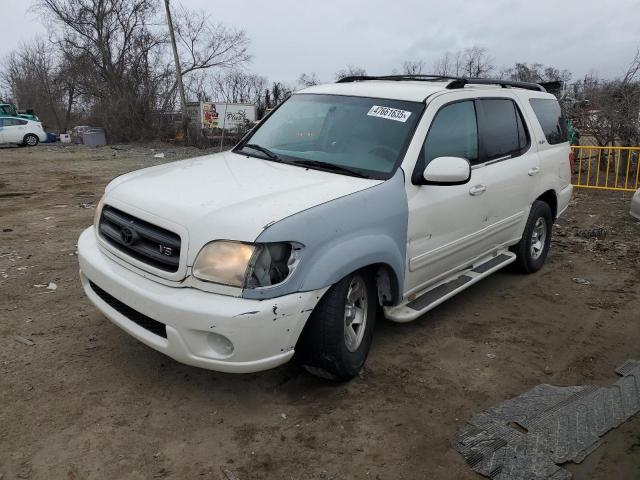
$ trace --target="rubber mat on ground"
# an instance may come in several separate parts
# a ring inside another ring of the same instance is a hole
[[[613,384],[605,387],[585,386],[558,387],[544,384],[537,386],[523,394],[475,415],[461,431],[453,443],[454,448],[463,455],[468,465],[475,471],[491,479],[504,480],[564,480],[572,478],[570,473],[558,465],[568,462],[579,463],[600,444],[600,438],[611,429],[615,428],[640,411],[640,361],[630,360],[616,370],[620,378]]]

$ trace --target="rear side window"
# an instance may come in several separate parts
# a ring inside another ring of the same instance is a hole
[[[482,99],[477,101],[482,111],[481,124],[482,139],[485,157],[484,162],[504,157],[521,155],[527,147],[529,142],[528,133],[524,125],[521,114],[513,101],[509,99]]]
[[[530,103],[535,114],[541,126],[547,142],[552,145],[562,143],[568,141],[566,123],[562,115],[560,107],[557,101],[553,99],[529,99]]]
[[[25,125],[28,123],[27,121],[13,118],[4,118],[4,125],[5,127],[10,126]]]

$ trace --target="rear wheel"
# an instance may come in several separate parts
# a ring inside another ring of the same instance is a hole
[[[533,273],[539,270],[543,265],[546,259],[550,245],[553,221],[551,209],[548,204],[542,201],[535,201],[532,206],[522,238],[518,244],[513,249],[517,256],[516,262],[522,271],[526,273]]]
[[[32,134],[28,134],[24,137],[23,144],[27,146],[34,147],[32,146],[37,146],[39,142],[39,138],[36,135]]]
[[[377,309],[376,290],[370,277],[362,270],[349,275],[331,287],[316,306],[308,320],[296,348],[296,360],[311,373],[324,378],[340,380],[347,380],[358,374],[363,366],[371,345]]]

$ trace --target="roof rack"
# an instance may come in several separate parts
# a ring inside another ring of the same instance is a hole
[[[373,76],[351,76],[345,77],[337,81],[336,83],[346,83],[362,81],[379,80],[402,81],[437,81],[457,79],[459,77],[451,76],[424,74],[397,74],[395,75]]]
[[[478,78],[457,78],[448,84],[446,88],[449,89],[465,88],[463,87],[468,84],[489,85],[498,85],[503,88],[512,87],[544,92],[547,90],[542,85],[535,83],[516,81],[498,79]]]
[[[488,85],[498,85],[504,88],[510,87],[521,88],[530,90],[546,92],[546,90],[542,85],[535,83],[516,81],[498,79],[478,78],[471,78],[440,75],[398,75],[376,76],[350,76],[339,80],[335,83],[345,83],[376,80],[401,81],[441,81],[450,80],[446,87],[448,89],[457,89],[464,88],[467,84]]]

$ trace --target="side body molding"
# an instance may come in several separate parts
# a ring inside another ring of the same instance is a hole
[[[256,242],[294,241],[304,245],[299,265],[286,281],[279,285],[257,289],[244,289],[243,298],[259,299],[271,298],[299,291],[311,291],[332,285],[351,272],[372,264],[386,264],[394,273],[396,285],[398,296],[402,296],[405,272],[408,206],[402,169],[398,169],[392,178],[374,186],[302,211],[268,226],[257,238]]]

